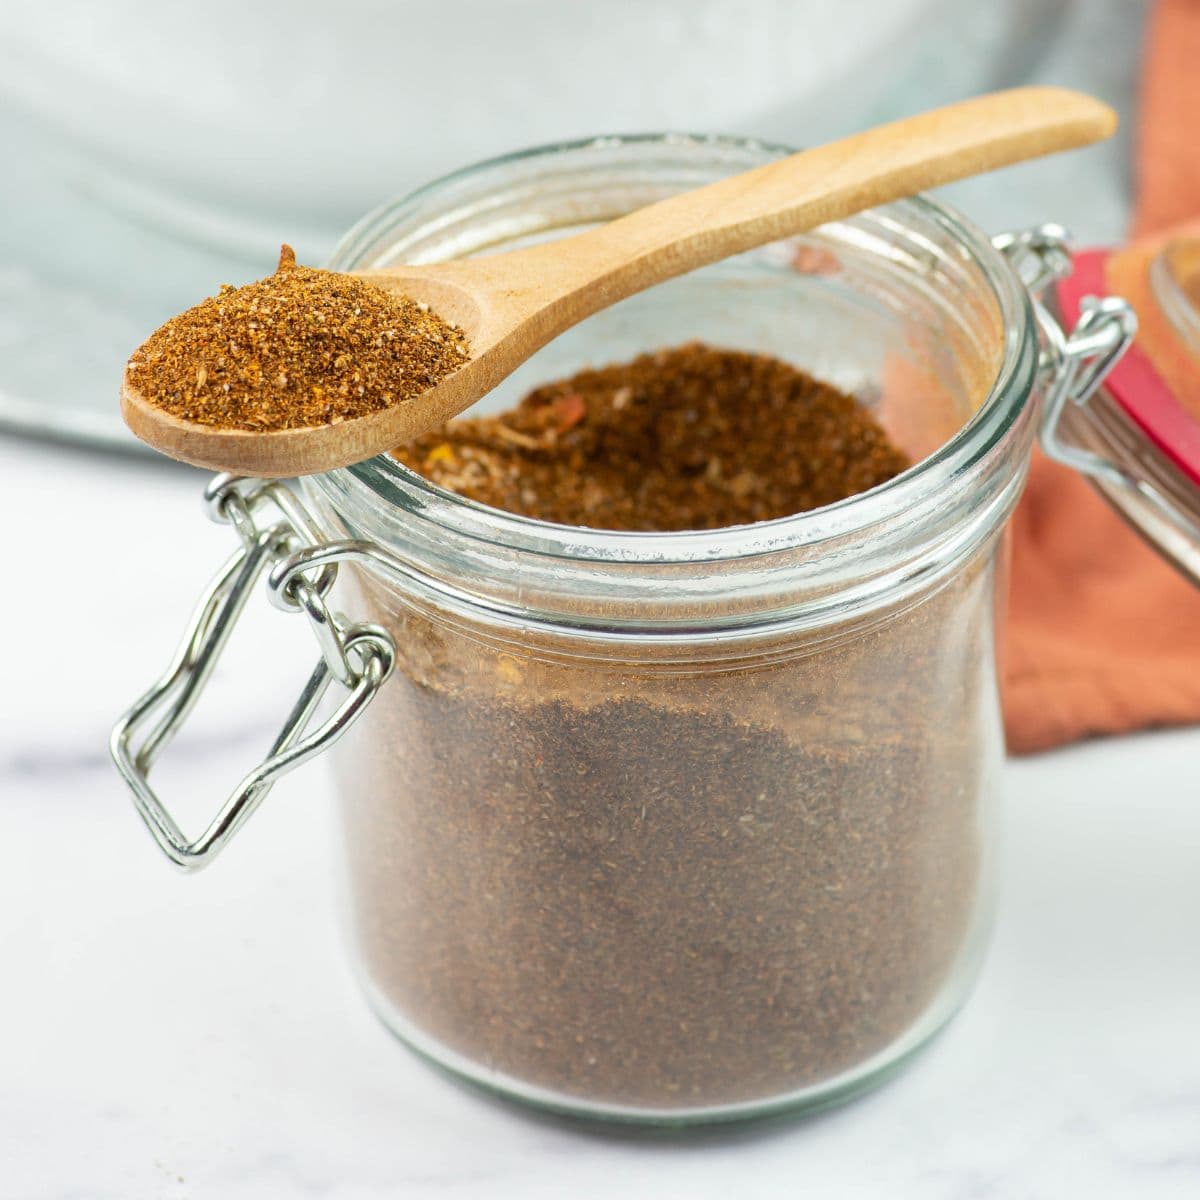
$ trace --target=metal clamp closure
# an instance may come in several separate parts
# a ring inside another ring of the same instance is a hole
[[[395,666],[395,647],[389,634],[378,626],[350,624],[328,607],[327,598],[338,573],[338,558],[352,554],[356,544],[326,543],[296,495],[279,482],[220,475],[205,490],[208,515],[235,528],[241,544],[208,587],[164,676],[117,721],[110,740],[110,752],[139,812],[164,853],[178,866],[193,871],[209,863],[250,816],[280,777],[320,753],[345,733],[374,697]],[[257,581],[278,565],[284,570],[267,578],[272,600],[285,611],[304,611],[315,633],[322,655],[264,760],[243,778],[203,833],[189,841],[150,785],[148,772],[191,711],[204,688]],[[307,729],[318,705],[334,679],[347,690],[334,712],[313,729]],[[309,571],[287,569],[293,557],[316,547],[332,551],[327,559]]]
[[[1066,442],[1060,434],[1060,424],[1068,403],[1084,407],[1135,337],[1137,326],[1136,316],[1125,300],[1116,297],[1089,297],[1084,300],[1079,320],[1068,334],[1040,303],[1035,306],[1043,334],[1042,370],[1047,380],[1040,419],[1039,436],[1043,450],[1052,458],[1087,475],[1116,486],[1127,486],[1136,482],[1126,470],[1096,452]]]
[[[1063,437],[1062,422],[1069,405],[1083,410],[1133,340],[1137,330],[1137,315],[1125,300],[1112,296],[1084,298],[1078,322],[1066,331],[1041,300],[1041,293],[1048,284],[1067,275],[1071,269],[1067,232],[1058,225],[1045,225],[1021,232],[1000,234],[992,242],[1008,259],[1029,289],[1042,340],[1040,369],[1044,384],[1038,441],[1048,456],[1092,479],[1119,500],[1149,509],[1173,528],[1191,536],[1196,531],[1192,518],[1154,485],[1106,455]]]

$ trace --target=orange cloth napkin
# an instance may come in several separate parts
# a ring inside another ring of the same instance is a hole
[[[1080,476],[1038,455],[1013,523],[1013,567],[1005,671],[1005,715],[1009,749],[1018,754],[1043,750],[1085,737],[1200,721],[1200,590],[1150,549]],[[1158,0],[1149,20],[1138,136],[1138,194],[1133,236],[1158,244],[1172,226],[1200,218],[1200,162],[1195,133],[1200,116],[1200,0]],[[1153,346],[1139,342],[1153,361]]]

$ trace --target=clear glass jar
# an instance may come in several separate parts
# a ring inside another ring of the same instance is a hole
[[[550,345],[489,403],[506,405],[531,383],[693,338],[778,355],[865,397],[919,465],[884,488],[812,514],[717,533],[627,534],[560,527],[498,513],[440,490],[386,457],[306,482],[325,534],[383,545],[405,570],[349,569],[342,607],[389,630],[398,650],[396,675],[336,754],[354,941],[362,980],[383,1021],[423,1054],[482,1084],[548,1107],[610,1117],[691,1120],[820,1104],[867,1086],[932,1034],[962,1000],[977,967],[990,915],[1001,741],[995,647],[1001,529],[1020,488],[1030,448],[1036,339],[1025,292],[988,240],[943,209],[916,199],[695,273],[615,306]],[[339,269],[433,260],[558,236],[773,157],[774,148],[712,140],[654,139],[561,147],[471,169],[367,219],[333,259]]]
[[[513,403],[531,384],[690,339],[776,355],[859,396],[917,464],[882,487],[811,513],[747,527],[668,534],[601,532],[514,517],[445,492],[386,457],[302,481],[302,503],[280,485],[218,477],[208,492],[212,514],[236,527],[243,548],[208,592],[172,669],[116,726],[112,753],[160,847],[183,868],[202,866],[229,840],[279,775],[334,743],[351,929],[358,970],[375,1011],[410,1046],[463,1078],[536,1105],[591,1117],[663,1123],[722,1120],[827,1105],[877,1083],[936,1032],[965,997],[982,957],[993,904],[1002,734],[997,683],[1006,522],[1024,482],[1043,384],[1050,410],[1090,393],[1131,333],[1118,301],[1106,301],[1068,338],[1031,299],[1018,267],[1053,268],[1066,257],[1044,230],[992,242],[950,210],[918,197],[690,274],[618,304],[552,342],[486,401],[492,409]],[[433,261],[552,239],[787,152],[782,148],[718,138],[645,137],[556,146],[469,168],[370,216],[349,235],[330,265],[340,269]],[[190,707],[252,583],[265,572],[274,602],[311,618],[323,657],[273,750],[195,841],[186,839],[148,783],[150,764]],[[316,699],[335,676],[349,689],[338,710],[310,732]]]

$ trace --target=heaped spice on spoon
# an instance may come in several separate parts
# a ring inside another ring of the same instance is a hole
[[[695,343],[644,355],[629,363],[588,371],[532,391],[513,411],[496,416],[458,420],[395,451],[396,458],[441,486],[493,507],[552,522],[628,531],[710,529],[778,518],[836,502],[885,482],[910,465],[871,414],[851,397],[773,357],[730,351]]]
[[[242,287],[224,286],[219,293],[167,322],[144,343],[127,364],[127,378],[148,403],[183,420],[205,426],[266,432],[333,424],[410,401],[463,365],[470,358],[466,336],[427,307],[351,276],[297,265],[291,248],[284,245],[275,274]]]

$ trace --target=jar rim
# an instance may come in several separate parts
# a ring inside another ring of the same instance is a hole
[[[894,478],[870,490],[820,508],[757,523],[716,529],[666,532],[616,531],[561,524],[505,512],[444,489],[386,454],[311,479],[330,500],[367,488],[376,498],[444,528],[451,535],[500,544],[513,551],[566,560],[653,566],[734,561],[854,537],[905,510],[922,506],[949,481],[988,454],[1016,422],[1031,395],[1036,372],[1036,327],[1028,293],[1014,270],[986,234],[956,210],[923,194],[869,210],[907,226],[919,219],[940,228],[971,257],[993,295],[999,313],[1004,343],[999,366],[986,398],[945,443]],[[460,184],[522,164],[578,152],[636,147],[696,147],[775,158],[796,152],[791,147],[758,139],[698,134],[646,133],[595,137],[540,145],[482,161],[441,177],[368,213],[338,242],[328,266],[343,271],[371,265],[365,258],[398,214]]]

